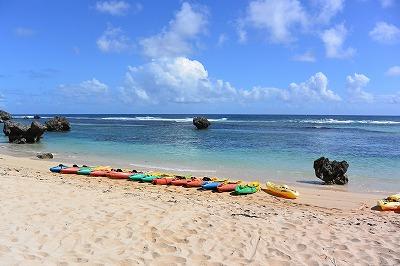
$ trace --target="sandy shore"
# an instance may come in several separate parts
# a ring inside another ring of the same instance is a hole
[[[400,265],[400,214],[389,212],[382,213],[371,209],[382,195],[360,194],[321,188],[298,187],[302,197],[294,201],[275,198],[263,192],[243,197],[175,187],[158,186],[90,177],[58,175],[49,173],[48,168],[58,163],[0,155],[0,197],[1,201],[0,216],[0,265],[20,264],[25,265],[64,265],[82,263],[101,265],[184,265],[341,265]]]

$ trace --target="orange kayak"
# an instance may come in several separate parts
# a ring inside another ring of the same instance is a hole
[[[229,183],[225,184],[224,183],[220,184],[217,188],[217,191],[220,192],[230,192],[235,191],[235,189],[238,184],[236,183]]]
[[[105,177],[112,171],[106,170],[95,170],[97,171],[93,171],[88,175],[95,177]]]
[[[171,185],[171,183],[173,179],[171,178],[156,178],[158,179],[154,179],[152,182],[152,184],[157,185]]]
[[[77,174],[80,169],[79,167],[68,167],[70,168],[65,168],[60,170],[60,173],[65,174]]]
[[[185,179],[174,179],[171,181],[171,185],[178,186],[182,186],[186,185],[189,180]]]
[[[187,183],[183,185],[186,187],[201,187],[203,185],[204,181],[200,179],[194,179],[187,181]]]
[[[108,178],[113,179],[127,179],[133,174],[130,172],[120,172],[110,171],[107,175]]]

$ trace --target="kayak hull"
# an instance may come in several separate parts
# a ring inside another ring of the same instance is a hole
[[[51,167],[49,170],[54,173],[60,173],[61,170],[66,168],[70,168],[68,166],[62,165],[58,165],[60,166]]]
[[[400,211],[400,202],[384,200],[379,200],[377,204],[378,207],[383,211]]]
[[[97,171],[92,171],[90,174],[90,176],[95,177],[105,177],[112,171],[95,170]]]
[[[143,174],[139,173],[139,174],[130,175],[129,178],[129,180],[134,181],[140,181],[147,175]]]
[[[171,178],[157,178],[153,180],[152,179],[152,184],[157,185],[171,185],[171,183],[173,179]]]
[[[291,189],[285,185],[284,186],[276,185],[270,182],[267,182],[266,187],[266,188],[261,189],[265,192],[271,195],[288,199],[296,199],[299,195],[300,194],[296,191],[292,189]]]
[[[174,179],[171,181],[171,185],[178,186],[183,186],[187,184],[188,180],[186,179]]]
[[[107,177],[111,179],[128,179],[132,174],[133,173],[123,172],[111,172],[107,174]]]
[[[216,190],[219,185],[221,185],[221,182],[207,182],[201,186],[202,189],[207,190]]]
[[[203,180],[199,179],[191,179],[193,180],[189,180],[184,186],[189,188],[194,187],[201,187],[205,182]]]
[[[235,191],[235,188],[239,185],[237,184],[222,184],[217,187],[217,191],[222,193],[223,192],[231,192]]]
[[[60,173],[63,174],[77,174],[77,172],[81,169],[78,167],[68,167],[70,168],[65,168],[60,170]]]

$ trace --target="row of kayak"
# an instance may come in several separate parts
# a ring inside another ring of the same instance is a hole
[[[126,179],[132,181],[151,183],[155,185],[167,185],[198,188],[205,190],[213,190],[219,192],[231,192],[238,195],[252,194],[261,190],[269,194],[279,197],[290,199],[296,199],[299,195],[299,193],[285,185],[277,185],[267,181],[266,187],[261,187],[260,182],[250,182],[246,183],[239,180],[233,180],[213,178],[204,177],[204,178],[178,176],[169,174],[154,172],[142,173],[135,170],[129,171],[117,169],[116,170],[106,166],[90,167],[85,166],[81,167],[76,166],[70,167],[64,165],[61,165],[50,168],[50,171],[55,173],[84,175],[96,177],[107,177],[111,179]]]

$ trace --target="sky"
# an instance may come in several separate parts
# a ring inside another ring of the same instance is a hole
[[[328,114],[400,115],[400,0],[296,0],[202,1],[154,0],[130,1],[126,0],[90,1],[0,0],[0,108],[18,114],[73,113],[165,113]]]

